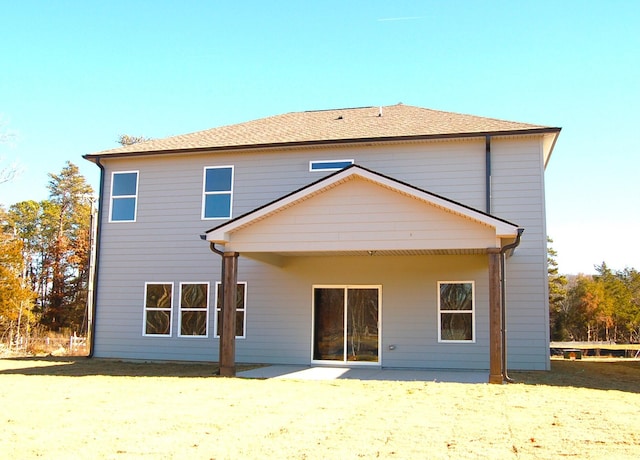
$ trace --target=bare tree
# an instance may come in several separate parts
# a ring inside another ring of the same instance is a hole
[[[123,146],[126,146],[144,142],[148,141],[153,139],[143,136],[133,136],[126,134],[121,134],[118,139],[117,142]]]
[[[20,169],[18,164],[15,162],[9,165],[2,165],[0,168],[0,184],[8,182],[12,180],[20,173]],[[0,144],[6,144],[14,141],[17,137],[16,133],[6,128],[7,122],[0,116]],[[3,163],[4,159],[0,156],[0,165]]]
[[[0,167],[0,184],[8,182],[12,180],[19,174],[20,170],[16,162],[12,164],[7,166]],[[4,161],[0,158],[0,164]]]

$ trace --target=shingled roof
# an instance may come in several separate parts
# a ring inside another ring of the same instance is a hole
[[[448,137],[465,137],[492,134],[543,133],[556,132],[561,129],[537,125],[435,110],[400,104],[389,106],[351,108],[287,113],[237,124],[219,127],[193,133],[158,139],[104,151],[84,156],[89,159],[101,156],[189,151],[253,148],[314,144],[403,140]]]

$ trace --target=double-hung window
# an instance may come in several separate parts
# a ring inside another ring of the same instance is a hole
[[[173,283],[151,283],[145,283],[145,299],[144,310],[143,335],[148,336],[171,336],[172,311],[173,299]]]
[[[217,166],[215,167],[205,167],[204,171],[203,188],[202,219],[227,219],[231,218],[232,212],[233,178],[233,166]]]
[[[438,338],[440,342],[475,342],[475,312],[474,281],[448,281],[446,282],[438,282],[438,323],[439,327]]]
[[[208,331],[209,291],[209,283],[180,283],[180,303],[179,307],[180,315],[180,319],[179,336],[188,337],[207,337]]]
[[[247,284],[246,282],[237,282],[236,303],[236,338],[246,338],[246,306]],[[216,332],[215,337],[219,338],[221,333],[222,319],[222,284],[218,281],[216,284]]]
[[[113,172],[111,184],[111,197],[110,222],[134,222],[136,219],[138,188],[138,171],[127,171],[123,172]]]

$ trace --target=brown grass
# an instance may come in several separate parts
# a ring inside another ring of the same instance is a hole
[[[215,370],[212,365],[131,363],[81,358],[0,359],[0,450],[3,458],[186,458],[201,459],[275,458],[344,459],[367,458],[453,458],[594,458],[636,459],[640,450],[640,362],[552,361],[552,372],[514,372],[510,375],[522,383],[510,385],[467,384],[420,382],[250,380],[211,377]]]

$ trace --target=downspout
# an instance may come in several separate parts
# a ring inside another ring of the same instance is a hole
[[[506,290],[505,267],[505,256],[506,252],[514,249],[519,246],[522,234],[525,230],[522,228],[518,228],[516,238],[514,242],[506,245],[501,248],[500,253],[501,261],[500,265],[501,275],[501,301],[502,345],[502,371],[504,380],[509,383],[514,383],[515,381],[508,376],[507,369],[507,336],[506,313]]]
[[[224,253],[225,252],[221,251],[215,247],[215,243],[211,241],[210,246],[210,250],[215,253],[221,256],[225,255],[224,254]],[[203,239],[207,239],[205,235],[201,235],[202,240]]]
[[[95,253],[95,258],[93,270],[93,290],[91,298],[92,302],[90,314],[89,318],[90,322],[89,329],[90,333],[89,342],[89,350],[87,358],[93,358],[95,349],[94,345],[96,326],[95,326],[98,286],[98,278],[100,255],[100,244],[101,240],[100,236],[101,232],[103,208],[103,200],[104,178],[105,174],[104,167],[101,163],[99,157],[95,157],[95,163],[100,169],[99,193],[97,219],[95,237],[95,246],[93,249]]]
[[[486,204],[485,210],[487,214],[491,214],[491,198],[492,190],[491,183],[492,179],[491,162],[491,138],[488,134],[485,137],[485,166],[486,178],[485,177],[486,186]]]
[[[224,269],[225,265],[223,261],[221,271],[221,288],[220,290],[221,306],[224,305],[224,289],[222,288],[222,284],[225,278],[224,275],[225,270]],[[224,252],[216,248],[215,243],[210,241],[210,250],[223,258],[224,256]],[[220,323],[219,327],[222,332],[222,326],[223,316],[224,315],[220,314]],[[201,239],[206,241],[206,235],[202,234],[204,235],[200,235]],[[215,375],[220,375],[220,371],[219,368]]]

